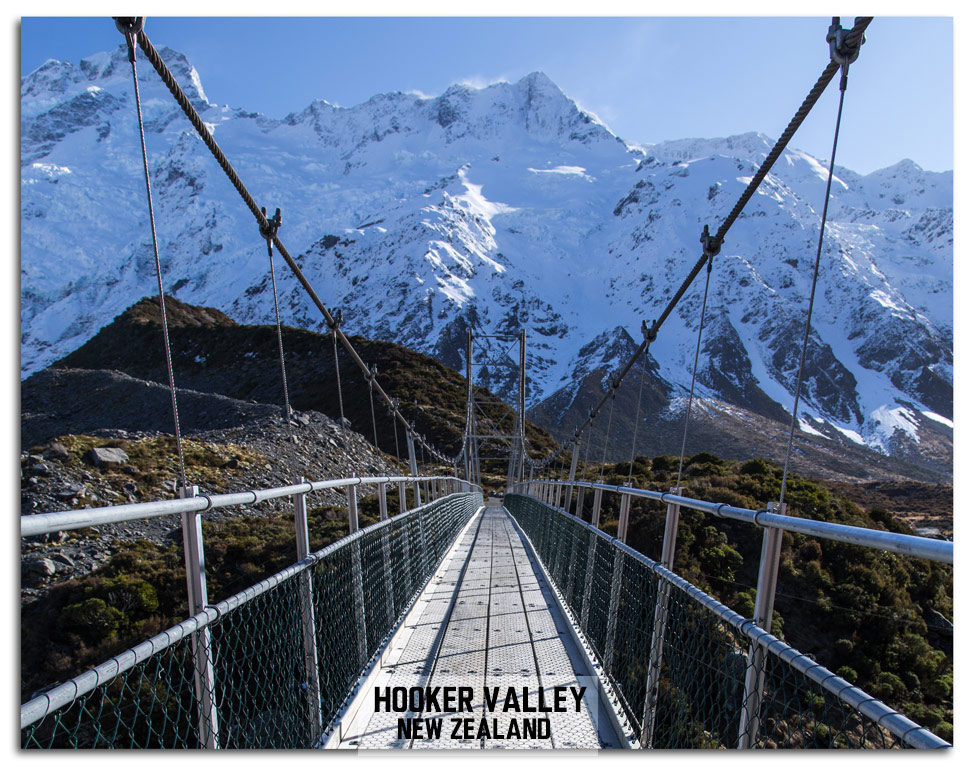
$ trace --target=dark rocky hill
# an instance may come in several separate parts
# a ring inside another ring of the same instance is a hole
[[[176,386],[205,394],[216,394],[243,402],[283,407],[283,392],[275,327],[238,324],[216,309],[191,306],[167,296],[166,303]],[[406,456],[405,438],[400,425],[397,445],[390,412],[373,396],[376,426],[373,430],[369,383],[347,352],[338,343],[338,365],[341,381],[341,400],[335,370],[333,342],[330,335],[284,326],[283,337],[290,404],[296,411],[318,411],[336,420],[342,411],[353,429],[373,441],[376,432],[379,448],[388,454]],[[459,453],[464,426],[466,389],[464,377],[430,357],[395,344],[352,337],[353,345],[366,364],[377,366],[377,379],[390,396],[399,399],[401,412],[444,453],[451,456]],[[145,298],[129,308],[83,346],[55,364],[53,368],[115,370],[138,379],[167,384],[167,375],[157,299]],[[554,442],[546,432],[528,423],[528,437],[532,448],[549,451]],[[189,429],[205,426],[199,419],[210,417],[204,408],[185,412],[182,427]],[[508,406],[494,397],[498,415]],[[25,381],[25,390],[29,389],[35,376]]]

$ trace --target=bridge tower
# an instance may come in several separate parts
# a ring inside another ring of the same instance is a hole
[[[466,355],[467,388],[466,427],[464,442],[464,463],[467,479],[476,484],[481,484],[481,461],[489,459],[507,460],[507,488],[523,479],[526,453],[525,430],[526,384],[526,334],[523,329],[516,333],[490,334],[476,334],[468,328]],[[505,379],[497,395],[510,406],[502,409],[477,391],[477,381],[485,388],[505,373]],[[484,449],[485,442],[494,442]]]

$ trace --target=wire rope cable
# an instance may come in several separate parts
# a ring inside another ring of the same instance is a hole
[[[136,56],[134,41],[136,35],[141,33],[141,21],[136,19],[117,19],[116,25],[126,38],[133,79],[134,91],[147,198],[151,235],[155,264],[168,379],[170,391],[181,483],[182,489],[188,487],[181,436],[180,423],[173,369],[160,256],[158,246],[146,143],[137,73]]]
[[[607,454],[607,447],[611,430],[613,416],[615,397],[615,392],[613,389],[613,394],[611,398],[606,432],[600,470],[600,484],[604,477],[604,472]]]
[[[704,251],[658,317],[650,326],[643,325],[644,340],[622,369],[619,379],[625,378],[638,358],[655,340],[660,329],[706,264],[709,258],[718,253],[728,232],[801,125],[838,71],[844,67],[832,60],[824,70],[779,138],[755,174],[731,211],[721,223],[715,235],[710,236],[707,226],[701,238],[705,243]],[[871,22],[873,17],[858,17],[852,29],[844,36],[843,43],[847,49],[856,48],[862,41],[864,32]],[[595,417],[608,400],[612,393],[607,393],[594,408],[587,419],[575,432],[571,439],[559,448],[563,449],[587,427],[592,425]]]
[[[712,268],[713,259],[712,255],[708,262],[706,280],[703,295],[694,360],[683,431],[680,459],[676,484],[676,493],[679,494],[685,461],[686,445],[696,381],[702,336],[705,323],[705,314]]]
[[[335,367],[339,409],[340,424],[343,435],[343,447],[342,470],[346,478],[348,477],[349,445],[347,422],[344,413],[342,386],[338,354],[337,341],[337,329],[332,331],[333,347],[333,359]]]
[[[787,479],[792,452],[804,374],[814,301],[820,268],[821,258],[827,221],[828,208],[834,172],[835,161],[845,95],[847,77],[847,64],[843,69],[843,76],[840,82],[840,94],[823,206],[811,287],[803,334],[803,338],[788,440],[783,468],[779,502],[784,503]]]
[[[130,35],[142,50],[194,128],[261,227],[267,226],[268,221],[266,215],[257,204],[192,103],[179,84],[146,34],[142,23],[143,19],[138,18],[138,30]],[[274,245],[322,316],[329,329],[337,331],[337,338],[363,372],[367,372],[367,366],[356,351],[347,336],[337,327],[338,323],[324,304],[276,232],[273,236]],[[409,432],[414,432],[402,413],[396,410],[395,415]],[[378,393],[389,405],[392,401],[391,397],[377,384]],[[451,460],[437,450],[433,454],[443,463]],[[117,19],[116,24],[122,23]]]
[[[375,414],[374,397],[373,385],[376,372],[376,367],[373,365],[370,369],[370,373],[368,377],[369,387],[369,397],[371,416],[373,431],[373,442],[376,448],[379,449],[376,418]]]
[[[636,411],[633,428],[633,436],[630,461],[629,471],[627,480],[631,486],[632,480],[635,454],[641,404],[645,375],[640,375],[640,380]]]
[[[284,403],[284,415],[289,434],[291,431],[291,408],[289,400],[284,350],[283,345],[282,331],[273,255],[273,237],[267,233],[273,228],[275,232],[281,221],[279,208],[274,218],[269,220],[269,227],[260,231],[264,235],[267,246],[275,315],[276,331],[281,372]]]

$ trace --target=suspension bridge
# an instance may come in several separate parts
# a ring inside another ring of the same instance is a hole
[[[467,333],[467,416],[458,454],[450,458],[413,426],[341,329],[341,319],[326,308],[280,239],[281,211],[271,217],[256,203],[147,37],[142,19],[115,20],[128,44],[140,127],[137,50],[153,65],[254,216],[269,256],[277,319],[284,418],[291,420],[273,257],[278,252],[330,327],[337,370],[340,345],[368,379],[376,440],[374,401],[385,405],[405,432],[410,475],[347,476],[225,494],[204,494],[186,482],[145,143],[142,148],[181,480],[177,499],[22,516],[22,537],[165,516],[181,519],[189,611],[187,619],[58,686],[37,694],[21,706],[21,741],[24,748],[745,748],[944,748],[949,743],[800,652],[770,632],[784,532],[952,564],[951,542],[789,516],[784,501],[789,461],[786,457],[780,500],[759,511],[685,496],[682,457],[675,487],[669,493],[643,489],[624,484],[576,480],[581,436],[608,403],[610,420],[615,392],[704,267],[704,309],[711,268],[731,227],[825,88],[840,73],[840,113],[847,76],[871,19],[861,18],[847,31],[834,19],[828,35],[830,62],[732,211],[712,235],[704,228],[701,255],[661,315],[643,329],[643,342],[583,424],[551,454],[534,460],[525,435],[525,333],[489,338]],[[242,507],[285,498],[294,506],[295,563],[219,603],[208,601],[202,520],[211,509]],[[693,510],[762,530],[763,539],[753,615],[737,613],[680,576],[675,568],[682,510]],[[349,534],[321,550],[309,548],[308,501],[326,488],[345,493]],[[633,500],[651,503],[666,517],[658,562],[626,545]],[[474,383],[477,367],[510,366],[517,375],[515,402],[500,418],[486,406]],[[507,474],[504,500],[484,499],[481,469],[487,459],[504,459]],[[379,521],[360,529],[359,499],[366,494],[378,496]],[[417,448],[447,467],[444,475],[420,475]],[[599,528],[602,516],[617,518],[615,536]],[[499,356],[476,352],[477,345],[508,349]],[[808,339],[814,295],[813,282],[804,342]],[[390,491],[398,498],[398,513],[389,515]],[[685,424],[689,427],[693,393],[691,385]],[[567,475],[557,465],[571,454]],[[336,380],[340,410],[343,380]]]

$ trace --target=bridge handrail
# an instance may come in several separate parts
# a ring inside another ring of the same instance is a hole
[[[769,653],[832,694],[868,719],[878,724],[912,747],[920,749],[950,748],[949,743],[828,669],[774,635],[755,624],[753,619],[746,618],[662,565],[581,518],[531,495],[530,500],[541,503],[545,508],[575,523],[625,555],[640,563],[672,587],[680,591]],[[609,485],[599,484],[603,489]]]
[[[601,483],[569,481],[534,480],[516,484],[513,489],[518,490],[543,485],[589,488],[652,499],[664,503],[701,511],[723,518],[746,522],[762,528],[774,528],[815,537],[893,552],[953,565],[953,542],[934,539],[773,513],[766,510],[757,511],[733,506],[726,503],[711,502],[664,492]]]
[[[427,511],[438,502],[461,493],[479,493],[479,489],[471,491],[472,484],[461,480],[463,491],[438,498],[347,535],[274,574],[215,604],[206,605],[202,610],[170,628],[126,650],[78,676],[34,697],[21,705],[21,729],[66,706],[78,698],[151,658],[181,640],[197,633],[228,614],[312,567],[317,563],[365,537],[374,537],[384,529],[403,524]],[[322,489],[321,484],[333,485],[337,481],[320,481],[295,485],[308,491],[309,484]],[[396,477],[398,482],[424,481],[424,477]],[[353,485],[357,479],[340,479],[340,485]],[[382,482],[377,479],[360,479],[364,482]],[[277,488],[290,490],[295,486]]]
[[[342,487],[388,483],[416,483],[433,480],[449,481],[459,488],[473,486],[469,482],[449,476],[433,476],[403,476],[357,477],[304,482],[280,487],[223,494],[199,495],[195,497],[70,510],[21,516],[21,536],[26,537],[111,523],[145,519],[240,505],[251,505],[264,501]]]

